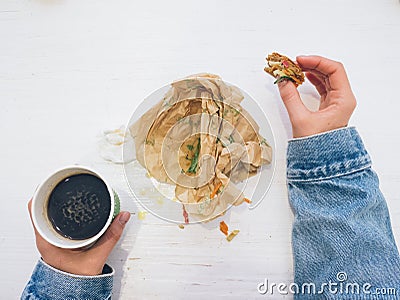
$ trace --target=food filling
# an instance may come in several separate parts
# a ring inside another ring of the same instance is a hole
[[[289,80],[293,82],[296,86],[301,85],[304,81],[304,74],[299,66],[293,61],[287,57],[276,52],[274,52],[266,58],[268,66],[264,68],[264,71],[273,76],[277,80],[273,83],[277,83],[283,80]]]

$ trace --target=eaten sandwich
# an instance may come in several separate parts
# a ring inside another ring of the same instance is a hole
[[[277,83],[283,80],[289,80],[293,82],[296,86],[301,85],[304,81],[304,74],[301,69],[297,64],[287,57],[276,52],[271,53],[273,54],[269,54],[267,58],[266,58],[268,66],[264,68],[264,71],[273,76],[277,80],[273,83]]]

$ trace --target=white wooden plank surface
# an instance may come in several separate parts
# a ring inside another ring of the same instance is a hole
[[[125,124],[142,99],[160,86],[187,75],[204,71],[216,73],[250,93],[266,111],[275,134],[277,165],[274,181],[267,197],[255,211],[249,211],[240,206],[223,217],[230,227],[242,230],[232,243],[227,243],[217,227],[217,221],[204,225],[187,226],[184,230],[150,215],[141,221],[134,217],[120,243],[110,257],[110,262],[116,269],[114,299],[239,299],[268,298],[257,294],[257,284],[266,278],[275,282],[291,282],[293,274],[290,238],[292,215],[288,202],[285,181],[285,150],[290,131],[288,119],[271,79],[263,73],[264,57],[274,49],[293,57],[299,54],[318,54],[342,61],[346,66],[359,105],[350,123],[358,127],[370,152],[391,212],[393,229],[397,241],[400,236],[400,170],[398,157],[400,104],[398,90],[398,71],[400,64],[400,3],[394,0],[352,1],[351,8],[348,1],[211,1],[114,1],[92,0],[84,1],[38,0],[23,1],[1,0],[0,5],[0,123],[1,127],[0,178],[3,195],[0,224],[1,299],[18,299],[38,257],[26,205],[36,186],[50,172],[64,165],[79,162],[89,164],[105,171],[122,196],[122,207],[136,213],[142,210],[127,191],[120,167],[103,161],[98,155],[97,142],[100,132]],[[299,89],[308,103],[315,104],[315,91],[307,84]],[[275,294],[271,299],[292,298]],[[380,72],[370,71],[378,66]]]

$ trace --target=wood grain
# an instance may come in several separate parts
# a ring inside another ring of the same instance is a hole
[[[268,52],[278,51],[292,57],[301,54],[319,54],[344,62],[358,101],[358,107],[351,121],[359,130],[371,155],[390,209],[395,237],[399,241],[400,233],[399,169],[398,150],[400,145],[398,119],[400,112],[397,77],[400,64],[400,5],[398,1],[353,1],[350,8],[347,1],[240,1],[131,1],[123,0],[113,1],[95,0],[81,1],[43,0],[21,1],[1,0],[0,7],[0,122],[1,127],[0,178],[3,195],[0,225],[0,258],[3,271],[0,276],[3,299],[18,299],[38,258],[26,205],[40,181],[49,173],[61,166],[78,162],[88,164],[105,171],[122,196],[122,206],[134,214],[123,238],[108,261],[116,269],[114,299],[249,299],[268,298],[257,293],[257,285],[266,278],[274,282],[291,283],[293,275],[292,255],[290,239],[292,215],[288,202],[285,181],[285,152],[287,140],[290,136],[290,125],[272,79],[263,73],[264,59]],[[203,71],[216,73],[245,90],[258,101],[268,117],[276,138],[276,171],[272,186],[266,198],[257,209],[250,211],[241,207],[233,209],[224,217],[208,224],[187,226],[183,229],[148,214],[144,220],[137,220],[137,213],[143,210],[128,192],[121,167],[102,161],[98,155],[97,142],[102,131],[124,125],[140,102],[154,90],[178,78]],[[233,229],[240,229],[239,235],[229,244],[217,227],[222,219]],[[316,93],[307,83],[299,89],[308,103],[315,105]],[[372,75],[370,71],[377,61],[380,72]],[[270,299],[292,298],[290,296],[274,295]]]

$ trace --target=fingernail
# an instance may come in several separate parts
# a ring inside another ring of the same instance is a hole
[[[285,86],[288,82],[288,80],[284,79],[282,80],[280,80],[277,84],[279,88],[281,88]]]
[[[121,225],[125,225],[129,220],[130,218],[130,213],[128,212],[122,212],[118,220]]]

